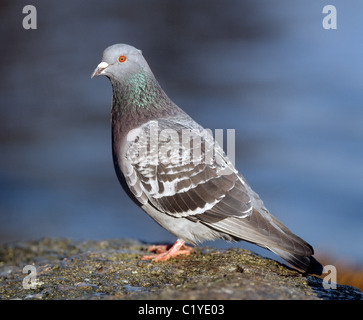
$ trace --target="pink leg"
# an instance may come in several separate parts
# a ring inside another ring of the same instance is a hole
[[[151,259],[156,262],[159,261],[165,261],[175,256],[182,254],[186,254],[186,255],[190,254],[192,248],[184,245],[185,242],[179,239],[178,239],[172,247],[168,250],[167,249],[168,246],[151,246],[148,251],[152,251],[161,252],[161,253],[154,255],[147,255],[142,257],[141,259],[143,260],[147,260]],[[182,249],[180,248],[185,247]]]
[[[171,248],[171,245],[152,245],[148,247],[148,251],[151,252],[153,252],[157,254],[166,252],[167,251]]]

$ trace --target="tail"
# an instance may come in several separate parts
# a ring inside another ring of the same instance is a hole
[[[288,262],[295,267],[307,273],[312,274],[321,275],[323,272],[323,266],[312,256],[307,256],[297,255],[280,249],[272,248],[267,248]]]
[[[245,218],[240,218],[232,217],[221,219],[212,212],[205,213],[199,217],[206,224],[212,228],[230,236],[237,241],[242,240],[247,241],[268,249],[281,257],[295,267],[307,273],[321,275],[324,267],[313,257],[314,251],[310,245],[298,236],[294,234],[279,221],[266,211],[263,215],[258,210],[253,210],[253,214]]]

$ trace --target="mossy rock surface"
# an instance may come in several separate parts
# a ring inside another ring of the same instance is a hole
[[[217,249],[205,247],[195,248],[190,256],[178,256],[165,262],[153,262],[139,259],[147,252],[148,246],[136,240],[75,241],[70,239],[53,239],[45,238],[38,241],[19,242],[0,245],[0,299],[175,299],[348,299],[363,299],[362,292],[353,287],[338,285],[336,289],[324,289],[322,279],[311,276],[306,276],[275,261],[261,257],[247,250],[239,249]],[[36,273],[36,285],[28,289],[24,288],[23,281],[27,274],[22,271],[26,265],[34,265]]]

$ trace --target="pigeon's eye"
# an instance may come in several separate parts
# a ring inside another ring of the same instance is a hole
[[[120,57],[119,55],[118,61],[122,63],[126,61],[126,56],[122,55]]]

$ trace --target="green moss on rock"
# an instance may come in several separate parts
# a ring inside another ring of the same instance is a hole
[[[337,289],[324,290],[322,280],[311,276],[307,277],[275,261],[261,257],[247,250],[239,249],[229,249],[225,250],[203,247],[195,249],[191,255],[177,257],[165,262],[152,262],[139,259],[147,250],[147,246],[134,240],[74,241],[70,239],[52,239],[46,238],[38,241],[17,242],[0,246],[0,299],[322,299],[362,299],[362,293],[356,288],[338,285]],[[23,289],[23,280],[26,275],[22,272],[25,265],[35,265],[37,284],[33,289]]]

